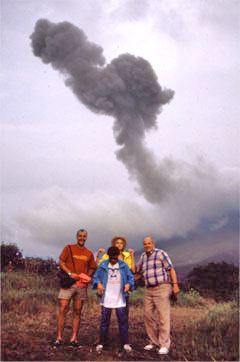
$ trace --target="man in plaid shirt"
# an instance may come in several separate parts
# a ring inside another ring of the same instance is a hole
[[[167,354],[170,346],[170,295],[172,291],[175,294],[179,293],[179,289],[176,274],[171,261],[167,253],[160,249],[155,248],[155,247],[152,237],[147,237],[143,240],[143,244],[145,252],[141,255],[137,270],[137,275],[136,280],[141,274],[144,278],[145,282],[144,307],[144,320],[146,331],[150,340],[150,344],[148,344],[143,348],[149,351],[153,349],[155,345],[159,347],[158,354]],[[159,334],[157,337],[155,330],[155,322],[154,313],[155,309],[157,313],[159,325]]]

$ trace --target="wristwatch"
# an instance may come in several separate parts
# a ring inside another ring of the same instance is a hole
[[[72,271],[68,272],[68,275],[71,276],[72,272],[70,272]]]

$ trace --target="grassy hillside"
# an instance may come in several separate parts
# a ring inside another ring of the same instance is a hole
[[[57,350],[50,347],[56,336],[58,280],[54,277],[44,277],[19,272],[19,273],[1,273],[2,299],[2,338],[1,361],[93,361],[97,360],[112,361],[116,360],[143,361],[214,361],[218,360],[225,361],[239,361],[238,306],[236,301],[231,301],[227,303],[216,303],[212,300],[202,298],[196,291],[192,290],[188,293],[180,293],[177,303],[173,306],[171,315],[172,323],[172,343],[169,355],[162,357],[158,355],[156,351],[148,352],[142,350],[147,341],[143,320],[143,289],[139,288],[130,295],[130,312],[129,331],[130,341],[133,348],[131,355],[118,355],[118,330],[116,318],[114,312],[109,332],[110,340],[109,348],[101,355],[97,355],[94,349],[99,327],[100,313],[99,301],[96,296],[94,291],[90,291],[90,297],[84,307],[79,335],[79,340],[82,348],[69,347],[68,343],[71,333],[71,310],[68,314],[64,334],[65,345]]]

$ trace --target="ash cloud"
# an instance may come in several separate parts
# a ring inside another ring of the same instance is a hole
[[[137,181],[140,193],[151,203],[159,203],[173,191],[176,187],[174,164],[167,160],[158,163],[151,151],[145,146],[145,136],[147,131],[157,128],[157,116],[162,111],[162,106],[170,102],[174,95],[174,91],[162,88],[149,62],[142,58],[127,54],[123,54],[106,64],[102,48],[94,43],[89,42],[83,31],[70,23],[66,22],[55,24],[45,19],[40,19],[36,23],[34,31],[30,37],[34,55],[41,58],[44,63],[51,64],[53,68],[66,75],[66,85],[70,87],[80,101],[93,112],[112,116],[115,120],[113,130],[116,142],[121,147],[116,153],[117,159],[124,163],[131,178]]]

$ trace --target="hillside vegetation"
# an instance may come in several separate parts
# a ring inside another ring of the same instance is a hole
[[[239,349],[238,302],[237,291],[230,301],[217,302],[212,298],[203,297],[197,290],[193,288],[179,294],[178,300],[172,307],[171,317],[172,321],[172,342],[170,353],[164,357],[159,356],[156,351],[148,352],[142,350],[147,341],[143,320],[143,288],[139,288],[130,295],[130,303],[129,334],[133,352],[129,355],[118,354],[118,329],[116,319],[113,312],[111,327],[109,331],[110,341],[109,348],[101,355],[97,355],[94,348],[98,333],[100,318],[100,310],[99,301],[93,290],[89,291],[90,297],[83,310],[79,338],[82,347],[75,349],[67,344],[71,333],[71,310],[68,314],[64,334],[65,345],[54,351],[51,345],[55,339],[56,335],[58,281],[54,272],[43,275],[31,272],[20,271],[1,273],[2,301],[2,313],[1,317],[2,337],[1,361],[92,361],[97,360],[112,361],[116,360],[154,361],[239,361]]]

